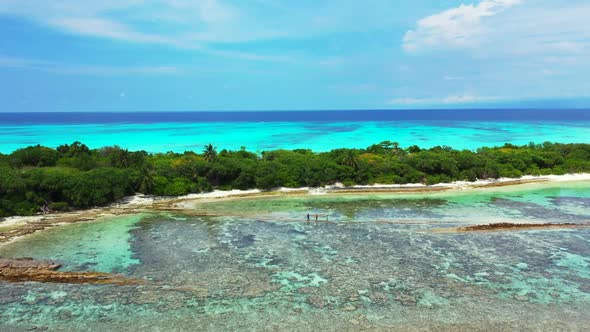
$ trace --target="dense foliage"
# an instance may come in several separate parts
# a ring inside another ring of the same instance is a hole
[[[259,155],[245,150],[217,152],[214,146],[208,144],[200,154],[190,151],[182,153],[149,154],[143,151],[133,152],[115,146],[93,150],[78,142],[53,149],[40,146],[33,146],[18,150],[8,155],[0,154],[0,216],[36,214],[42,209],[57,211],[104,205],[136,192],[166,196],[175,196],[218,189],[232,189],[319,186],[341,182],[347,185],[381,183],[387,184],[418,183],[430,184],[460,180],[471,180],[528,175],[560,174],[590,171],[590,144],[531,144],[524,146],[505,145],[501,147],[459,151],[446,146],[423,149],[415,146],[403,149],[396,143],[387,141],[362,149],[337,149],[329,152],[315,153],[309,150],[280,150],[265,152]]]

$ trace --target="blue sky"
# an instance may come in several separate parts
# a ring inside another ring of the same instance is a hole
[[[488,107],[590,107],[590,2],[586,0],[487,0],[469,2],[448,0],[163,0],[159,1],[127,0],[82,1],[78,0],[0,0],[0,111],[97,111],[352,109]]]

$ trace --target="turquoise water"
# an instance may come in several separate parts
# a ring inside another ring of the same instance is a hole
[[[115,273],[123,272],[130,266],[140,262],[132,257],[130,242],[131,237],[130,230],[145,216],[139,215],[132,215],[119,218],[103,218],[94,222],[74,224],[66,227],[51,228],[43,232],[31,234],[26,241],[18,241],[9,246],[2,248],[0,256],[9,257],[29,257],[34,256],[38,259],[46,259],[59,261],[64,264],[62,270],[71,271],[97,271]]]
[[[433,229],[508,220],[515,222],[587,223],[590,215],[590,182],[541,184],[460,192],[398,195],[325,195],[236,200],[195,204],[191,209],[221,214],[216,217],[194,217],[188,213],[175,215],[157,213],[109,218],[83,224],[67,225],[30,236],[0,247],[0,255],[16,257],[57,258],[64,261],[67,269],[112,271],[151,281],[146,286],[103,286],[0,282],[0,330],[11,328],[48,328],[52,330],[111,330],[142,331],[209,330],[213,331],[246,330],[352,331],[367,330],[510,331],[514,330],[585,331],[590,323],[590,228],[509,232],[439,233]],[[328,214],[331,221],[303,222],[306,212]]]
[[[204,123],[169,123],[163,122],[139,124],[110,123],[104,124],[15,125],[0,124],[0,152],[7,153],[26,146],[40,144],[52,147],[78,140],[93,148],[116,145],[133,150],[146,150],[150,152],[159,152],[195,150],[200,151],[205,144],[212,143],[220,149],[240,149],[243,145],[252,151],[261,151],[274,149],[312,149],[316,151],[326,151],[339,147],[364,148],[384,140],[396,141],[405,147],[413,145],[428,147],[439,145],[447,145],[459,149],[475,149],[479,147],[502,145],[508,142],[521,145],[531,142],[540,143],[547,141],[567,143],[590,143],[590,121],[553,122],[549,121],[539,122],[436,121],[367,122],[226,122]]]

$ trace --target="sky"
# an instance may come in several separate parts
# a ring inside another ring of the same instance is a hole
[[[243,0],[0,0],[0,112],[61,111],[131,111],[365,109],[549,107],[590,107],[590,0],[475,0],[471,2],[448,0]]]

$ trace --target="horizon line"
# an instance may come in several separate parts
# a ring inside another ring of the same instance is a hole
[[[523,111],[546,110],[560,110],[583,111],[590,111],[590,107],[481,107],[465,108],[461,107],[459,108],[394,108],[382,109],[378,108],[356,109],[282,109],[278,110],[268,109],[252,109],[240,110],[236,109],[214,110],[95,110],[73,111],[0,111],[0,114],[25,114],[48,113],[64,114],[65,113],[236,113],[259,112],[344,112],[367,111],[371,112],[382,111],[386,112],[395,111],[393,112],[402,111],[477,111],[481,110],[492,111]]]

